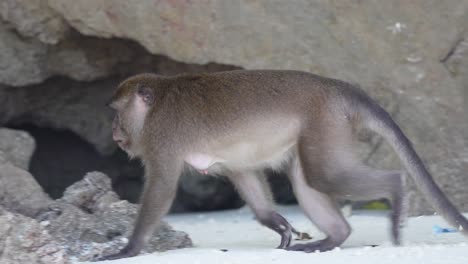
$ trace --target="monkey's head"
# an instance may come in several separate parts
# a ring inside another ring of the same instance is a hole
[[[112,124],[113,136],[113,140],[131,157],[139,156],[141,147],[140,141],[147,114],[153,105],[155,97],[154,90],[155,80],[158,76],[151,74],[141,74],[129,78],[120,84],[109,105],[111,108],[115,109],[116,113]]]

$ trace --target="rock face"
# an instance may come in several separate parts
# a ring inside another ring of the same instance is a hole
[[[358,2],[314,0],[280,1],[211,1],[163,1],[143,0],[131,5],[125,0],[99,0],[95,1],[49,0],[20,1],[6,0],[0,4],[0,15],[3,20],[0,24],[0,85],[8,86],[0,91],[0,123],[24,120],[33,113],[40,112],[37,108],[19,107],[12,90],[25,89],[26,93],[44,89],[49,86],[39,84],[49,77],[60,75],[79,81],[114,80],[143,70],[163,73],[192,71],[191,66],[170,62],[168,67],[155,67],[160,58],[150,54],[159,54],[188,63],[202,63],[213,62],[251,69],[258,68],[299,69],[359,84],[389,110],[408,135],[438,182],[457,205],[468,211],[468,195],[463,186],[467,186],[468,150],[468,71],[466,42],[468,29],[468,2],[464,0],[444,1],[428,0],[362,1]],[[44,125],[71,129],[85,138],[103,152],[110,151],[110,140],[103,140],[110,132],[92,122],[94,118],[73,108],[59,109],[29,121]],[[377,136],[366,136],[361,151],[365,161],[375,167],[396,168],[401,167],[389,147]],[[432,211],[412,186],[410,198],[414,213],[428,213]],[[90,90],[91,98],[59,97],[61,101],[77,106],[84,100],[93,100],[93,94],[102,92],[99,86]],[[29,106],[42,101],[44,108],[55,108],[49,100],[40,101],[40,94],[30,97],[31,101],[18,101]],[[94,109],[99,121],[105,119],[105,115]],[[71,90],[67,85],[60,85],[59,92]],[[77,87],[89,87],[95,83],[82,83]],[[145,47],[145,51],[128,39]],[[25,85],[30,87],[13,88]]]
[[[56,44],[61,40],[62,40],[69,29],[68,25],[61,16],[48,6],[47,0],[5,0],[0,3],[0,15],[2,19],[11,23],[20,34],[25,37],[36,38],[44,43],[51,44]]]
[[[42,210],[47,207],[52,200],[43,190],[33,177],[27,170],[35,147],[35,141],[27,132],[3,128],[0,131],[0,206],[9,211],[22,214],[30,217],[34,217]]]
[[[52,200],[44,192],[34,179],[30,173],[22,169],[16,167],[9,163],[4,164],[0,164],[0,197],[1,205],[10,211],[20,213],[27,216],[34,217],[42,210],[47,207]]]
[[[28,169],[30,160],[32,155],[35,148],[35,143],[33,138],[27,133],[23,131],[14,130],[10,129],[0,129],[0,155],[2,160],[11,162],[15,166],[26,170]]]
[[[137,205],[122,201],[118,197],[112,190],[110,179],[104,174],[96,172],[86,174],[84,179],[67,188],[63,197],[49,206],[48,210],[44,211],[37,218],[55,239],[64,245],[68,254],[83,262],[101,256],[116,253],[127,244],[127,238],[131,233],[133,224],[137,214]],[[162,251],[193,246],[192,242],[186,233],[173,230],[167,223],[163,222],[151,238],[149,245],[145,248],[146,252]]]
[[[65,202],[73,205],[87,212],[91,212],[92,213],[100,211],[110,206],[110,204],[120,201],[120,200],[116,193],[112,191],[110,179],[104,174],[96,172],[92,172],[85,175],[84,179],[68,187],[65,191],[61,199]]]
[[[50,6],[64,17],[75,29],[86,35],[135,39],[154,54],[166,54],[178,60],[199,63],[213,61],[242,66],[248,68],[292,68],[312,71],[320,74],[335,73],[337,67],[353,66],[354,70],[331,75],[345,79],[362,80],[361,75],[367,75],[366,81],[385,75],[394,75],[420,60],[439,60],[447,54],[465,25],[467,5],[463,0],[453,1],[449,4],[433,1],[420,0],[410,3],[402,0],[385,3],[376,2],[356,3],[334,3],[318,0],[314,1],[300,0],[293,3],[278,1],[205,1],[201,2],[183,1],[140,1],[138,5],[126,5],[124,0],[102,0],[87,4],[71,1],[49,0]],[[395,61],[400,61],[401,68],[394,69]],[[408,78],[415,80],[411,73]],[[373,58],[381,58],[378,63]],[[241,40],[242,45],[235,45]],[[423,68],[420,72],[428,72]]]
[[[0,263],[67,263],[71,259],[83,261],[88,261],[100,256],[116,253],[127,244],[126,237],[130,236],[137,213],[137,205],[122,200],[111,190],[111,181],[105,174],[97,172],[88,173],[84,178],[66,189],[63,198],[53,201],[44,194],[30,174],[7,163],[0,165],[0,200],[2,204],[0,208]],[[186,233],[174,230],[163,221],[157,231],[151,236],[149,245],[145,248],[145,252],[162,251],[193,246],[192,242]]]
[[[66,264],[71,263],[62,245],[56,241],[45,229],[43,226],[33,219],[17,214],[11,213],[0,207],[0,263],[17,264],[31,263],[44,264]]]

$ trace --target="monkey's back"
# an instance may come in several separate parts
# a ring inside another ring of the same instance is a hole
[[[234,71],[175,76],[166,79],[171,85],[168,90],[167,100],[171,101],[168,105],[172,106],[170,115],[176,115],[170,120],[176,120],[180,124],[175,127],[184,127],[184,131],[176,131],[184,134],[188,142],[195,142],[203,135],[209,134],[212,141],[220,145],[229,145],[232,138],[244,138],[249,142],[260,142],[262,147],[259,147],[258,152],[267,153],[272,148],[278,148],[276,144],[282,145],[279,148],[286,148],[293,144],[292,140],[296,140],[301,126],[308,125],[297,120],[308,120],[312,123],[320,124],[330,112],[328,105],[331,105],[329,100],[335,100],[335,94],[339,93],[343,82],[299,71],[257,70],[249,71],[240,70]],[[272,137],[272,133],[276,135],[277,142],[268,143],[264,140]]]
[[[309,73],[297,71],[269,70],[236,70],[230,71],[189,75],[182,75],[168,78],[174,83],[173,91],[180,101],[194,109],[202,110],[201,113],[205,114],[212,112],[222,116],[230,114],[235,115],[249,110],[259,114],[265,110],[265,114],[272,114],[277,111],[285,112],[293,114],[306,109],[309,114],[322,108],[329,98],[334,98],[333,94],[339,93],[345,83],[340,81],[319,76]]]

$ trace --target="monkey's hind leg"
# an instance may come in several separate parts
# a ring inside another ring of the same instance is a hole
[[[326,194],[318,191],[308,185],[303,174],[308,172],[307,168],[303,168],[296,156],[292,162],[290,172],[290,177],[294,192],[302,209],[308,217],[316,226],[316,227],[326,235],[326,239],[304,244],[298,244],[285,248],[288,250],[309,252],[322,251],[327,251],[339,246],[344,242],[351,233],[351,229],[348,223],[345,219],[334,200]]]
[[[402,171],[378,170],[363,165],[359,165],[352,168],[348,168],[334,177],[335,181],[340,181],[334,184],[338,198],[361,201],[366,200],[387,199],[391,206],[392,211],[390,216],[391,224],[391,236],[393,244],[400,245],[401,241],[401,227],[405,218],[405,207],[404,176]]]
[[[292,237],[292,233],[299,234],[289,223],[286,219],[274,210],[274,204],[270,188],[263,174],[259,172],[258,173],[251,171],[250,172],[234,173],[228,176],[246,202],[253,211],[257,219],[260,223],[276,232],[281,236],[281,240],[280,244],[277,248],[283,249],[290,245]]]

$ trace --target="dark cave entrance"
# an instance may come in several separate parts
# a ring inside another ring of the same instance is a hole
[[[125,153],[118,149],[109,155],[104,155],[100,153],[89,143],[76,134],[68,130],[60,130],[26,124],[24,125],[10,126],[10,128],[27,131],[35,140],[36,144],[36,148],[31,158],[29,169],[38,182],[47,193],[54,199],[60,198],[66,188],[75,182],[81,180],[87,172],[96,171],[100,171],[108,175],[112,180],[114,188],[121,198],[136,203],[138,199],[142,184],[143,169],[138,160],[130,161],[127,157]]]

